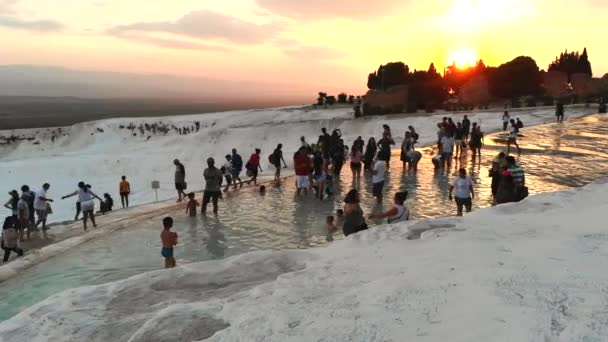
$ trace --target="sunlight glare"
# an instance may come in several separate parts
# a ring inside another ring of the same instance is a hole
[[[475,51],[471,49],[467,48],[461,48],[463,49],[458,49],[451,52],[448,59],[448,65],[455,64],[459,68],[465,68],[475,66],[477,61],[477,57]]]

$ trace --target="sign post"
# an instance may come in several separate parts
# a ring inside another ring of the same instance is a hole
[[[152,181],[151,184],[152,189],[156,192],[155,193],[156,202],[158,202],[158,190],[160,187],[160,182],[158,181]]]

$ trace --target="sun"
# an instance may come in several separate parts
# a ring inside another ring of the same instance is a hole
[[[459,68],[464,68],[471,67],[476,65],[477,59],[475,51],[471,49],[466,48],[457,49],[452,51],[449,55],[448,61],[448,65],[452,65],[454,64]]]

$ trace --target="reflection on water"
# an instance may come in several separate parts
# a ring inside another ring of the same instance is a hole
[[[481,160],[472,163],[470,154],[455,161],[449,170],[434,172],[432,164],[433,148],[422,148],[423,156],[417,173],[403,170],[399,158],[399,151],[395,151],[387,179],[384,204],[379,206],[371,196],[371,175],[365,174],[359,185],[355,183],[347,166],[336,183],[334,197],[322,201],[310,196],[296,197],[294,179],[286,179],[281,186],[269,186],[264,197],[252,189],[227,194],[221,203],[219,217],[188,218],[183,211],[174,213],[175,227],[180,236],[176,254],[179,263],[183,263],[222,258],[250,251],[264,249],[307,248],[326,244],[325,216],[334,214],[336,209],[341,208],[344,195],[355,186],[363,191],[362,206],[366,213],[388,209],[395,191],[409,191],[408,203],[413,219],[455,215],[455,206],[448,198],[448,187],[460,167],[465,167],[474,180],[477,196],[474,202],[474,210],[491,205],[491,180],[488,176],[491,161],[500,151],[504,151],[504,133],[487,137]],[[42,263],[28,270],[22,275],[0,285],[0,319],[7,319],[24,308],[64,289],[108,282],[162,267],[163,261],[160,255],[160,218],[154,218],[107,237],[84,244],[71,251]],[[523,129],[519,141],[522,151],[519,161],[526,172],[526,180],[531,194],[581,186],[608,174],[606,164],[608,154],[604,153],[608,146],[608,122],[605,116],[593,116],[567,122],[563,125],[551,124]]]

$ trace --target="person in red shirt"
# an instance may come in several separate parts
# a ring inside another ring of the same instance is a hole
[[[261,156],[261,150],[256,148],[254,154],[252,154],[247,164],[246,163],[247,174],[250,175],[251,179],[247,182],[249,186],[253,180],[254,185],[258,185],[257,184],[258,169],[260,173],[261,172],[263,171],[260,164]]]
[[[312,160],[307,154],[307,150],[305,147],[301,147],[299,151],[295,154],[294,159],[294,167],[296,176],[296,180],[297,194],[299,195],[302,189],[306,195],[310,185],[309,179],[310,179]]]

